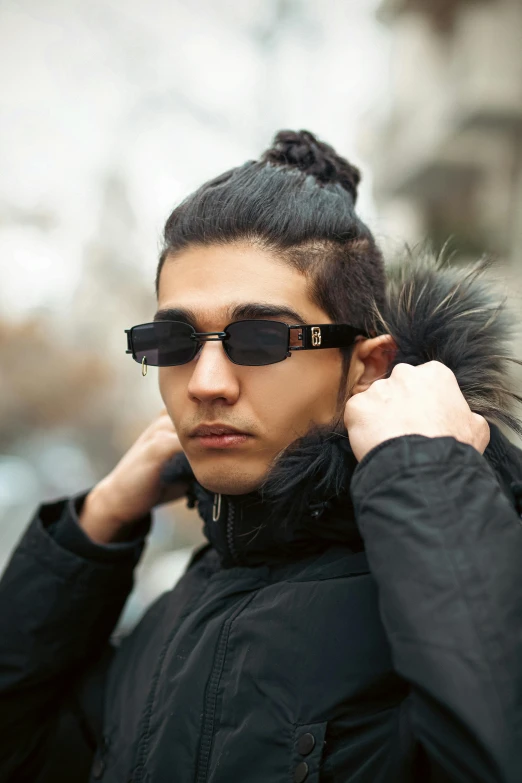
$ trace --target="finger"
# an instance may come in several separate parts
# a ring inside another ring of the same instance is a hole
[[[159,453],[168,456],[173,455],[182,450],[180,442],[178,437],[175,433],[164,430],[156,433],[155,437],[150,439],[148,443],[148,449],[152,451],[152,453]]]
[[[163,408],[160,413],[153,421],[151,425],[154,428],[161,428],[165,427],[170,429],[174,427],[171,417],[166,408]]]
[[[179,437],[177,432],[171,423],[166,423],[161,426],[155,428],[152,433],[154,435],[159,435],[174,436]]]
[[[155,421],[155,427],[158,429],[176,430],[170,416],[163,416]]]
[[[175,428],[168,414],[166,415],[160,415],[155,418],[143,432],[140,439],[147,441],[155,436],[155,433],[165,431],[171,433],[176,433]]]

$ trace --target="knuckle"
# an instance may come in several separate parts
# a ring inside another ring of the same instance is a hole
[[[353,395],[349,400],[345,407],[345,414],[349,417],[356,415],[358,410],[360,409],[360,402],[358,398],[362,395],[358,393]]]
[[[453,372],[447,365],[443,363],[438,360],[432,360],[426,364],[426,367],[435,372],[443,374],[445,373],[448,375],[454,376]]]
[[[395,373],[402,373],[414,369],[414,366],[408,363],[404,362],[399,362],[394,366],[393,371]]]

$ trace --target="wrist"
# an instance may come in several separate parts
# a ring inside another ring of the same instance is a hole
[[[85,497],[78,519],[79,526],[95,544],[108,544],[123,541],[129,537],[129,529],[132,525],[121,520],[113,512],[104,491],[104,485],[100,482]]]

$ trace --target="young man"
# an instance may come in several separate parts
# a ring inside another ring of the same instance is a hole
[[[157,364],[164,410],[105,479],[86,492],[39,506],[0,583],[1,780],[211,783],[461,781],[516,783],[522,779],[522,528],[519,517],[522,492],[522,456],[493,423],[493,418],[519,429],[509,410],[510,393],[502,350],[508,323],[477,278],[427,263],[404,265],[401,280],[386,284],[383,263],[371,234],[354,212],[358,171],[307,132],[281,132],[266,155],[207,183],[175,210],[167,222],[157,278],[158,311],[152,322],[128,330],[128,350],[143,369]],[[197,550],[179,584],[159,598],[118,648],[109,639],[132,586],[132,574],[143,550],[154,506],[185,494],[197,505],[209,543]]]

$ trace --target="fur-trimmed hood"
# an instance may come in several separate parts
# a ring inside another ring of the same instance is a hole
[[[443,258],[424,251],[406,255],[387,267],[387,290],[384,308],[373,307],[370,326],[375,334],[391,334],[398,348],[389,372],[400,362],[417,365],[434,360],[442,362],[452,370],[471,409],[487,418],[491,428],[491,441],[484,455],[496,471],[503,488],[513,501],[513,486],[522,481],[522,452],[511,444],[496,425],[502,425],[522,436],[522,425],[515,410],[522,398],[515,390],[511,369],[513,364],[522,364],[512,353],[512,342],[520,325],[507,307],[507,297],[487,278],[492,262],[486,259],[465,267],[450,264]],[[222,515],[234,516],[236,532],[244,521],[243,541],[254,541],[244,562],[256,562],[254,551],[257,546],[259,562],[266,562],[267,546],[280,557],[305,554],[318,536],[326,543],[333,539],[360,549],[363,545],[353,520],[349,489],[351,478],[357,464],[344,427],[321,427],[312,430],[280,454],[259,490],[247,495],[222,497]],[[190,481],[189,504],[196,504],[205,524],[204,532],[221,552],[225,564],[237,564],[237,558],[230,563],[230,534],[212,519],[213,495],[198,484],[184,455],[179,455],[165,467],[162,478],[166,484],[186,476]]]
[[[388,283],[385,313],[375,312],[374,321],[377,333],[391,333],[399,349],[394,364],[404,362],[416,365],[435,360],[447,365],[455,374],[463,394],[472,410],[482,415],[488,420],[503,424],[522,437],[522,424],[512,408],[522,402],[522,397],[514,391],[510,365],[517,364],[522,366],[522,362],[514,357],[512,341],[517,332],[522,339],[522,322],[516,323],[515,314],[507,308],[507,298],[487,276],[494,263],[488,258],[466,267],[450,265],[443,255],[436,257],[426,251],[417,254],[411,253],[387,268]]]

